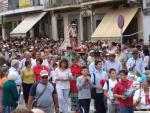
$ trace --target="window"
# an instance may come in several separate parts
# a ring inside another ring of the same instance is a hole
[[[143,0],[143,9],[150,9],[150,0]]]

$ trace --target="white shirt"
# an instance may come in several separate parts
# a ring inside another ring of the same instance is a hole
[[[45,66],[49,68],[47,69],[51,69],[51,68],[49,64],[47,59],[44,59],[42,65],[46,65]]]
[[[127,61],[127,67],[128,71],[132,66],[133,68],[134,63],[136,65],[134,69],[134,70],[139,72],[140,73],[144,73],[145,71],[144,61],[140,58],[136,59],[136,61],[133,57],[131,58]]]
[[[54,74],[55,78],[54,76],[55,80],[58,78],[64,78],[64,79],[68,78],[72,78],[72,74],[70,70],[71,69],[67,69],[64,71],[62,71],[58,68],[56,68],[55,72],[55,76]],[[56,88],[61,89],[70,89],[70,81],[55,81],[56,83]]]
[[[109,84],[109,88],[108,89],[107,83],[106,81],[103,87],[103,90],[108,90],[108,94],[110,99],[113,99],[113,92],[115,85],[117,82],[117,80],[114,80],[114,81],[111,79],[108,80]],[[111,104],[111,102],[108,98],[107,100],[107,103],[110,104]]]
[[[122,66],[119,60],[115,60],[114,62],[108,61],[105,62],[104,66],[104,70],[108,73],[111,68],[114,68],[118,74],[119,72],[122,68]]]
[[[137,109],[150,109],[150,104],[146,105],[145,97],[145,93],[143,89],[138,89],[135,93],[133,99],[135,101],[137,101],[141,96],[141,101],[139,105],[138,104]],[[149,93],[150,95],[150,91],[149,89]],[[150,96],[149,97],[150,99]]]
[[[95,84],[100,86],[101,88],[102,86],[100,83],[101,80],[107,80],[108,78],[108,76],[106,72],[102,70],[97,70],[96,68],[94,72],[91,76],[91,82],[94,83],[94,74],[95,76]],[[102,89],[96,89],[96,93],[103,93]]]

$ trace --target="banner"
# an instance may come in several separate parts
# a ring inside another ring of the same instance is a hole
[[[31,0],[19,0],[19,8],[31,7],[32,5],[32,4]]]

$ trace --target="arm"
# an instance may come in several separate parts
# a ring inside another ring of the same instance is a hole
[[[16,85],[15,86],[15,82],[11,88],[12,95],[16,102],[17,100],[18,102],[19,96]]]
[[[28,108],[31,109],[32,109],[32,104],[33,100],[36,95],[36,90],[38,83],[34,83],[31,88],[29,93],[28,104]]]
[[[83,88],[83,87],[85,83],[85,80],[81,81],[81,79],[79,78],[77,78],[77,82],[76,85],[79,91],[80,90]]]
[[[123,95],[121,95],[117,92],[119,92],[118,84],[116,84],[114,88],[114,97],[118,98],[125,99],[125,96]]]
[[[106,81],[103,87],[105,98],[106,96],[108,100],[109,98],[110,102],[111,100],[108,94],[108,88],[107,83]]]
[[[52,83],[54,87],[54,89],[53,94],[52,94],[55,107],[55,112],[58,113],[59,113],[59,109],[58,98],[57,90],[56,89],[55,84]]]
[[[59,107],[58,100],[58,96],[56,92],[55,94],[54,92],[53,97],[55,108],[56,113],[59,113]]]
[[[34,96],[33,98],[33,96],[29,96],[28,101],[28,108],[29,110],[32,109],[32,104]]]

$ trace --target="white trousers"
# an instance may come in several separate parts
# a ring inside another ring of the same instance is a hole
[[[70,89],[58,89],[57,87],[58,100],[59,104],[59,108],[60,112],[64,113],[68,113],[68,103],[69,93]]]

